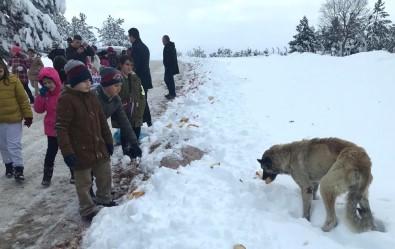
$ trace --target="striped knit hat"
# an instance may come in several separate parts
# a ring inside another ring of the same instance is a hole
[[[86,68],[85,64],[80,61],[76,60],[69,60],[64,67],[64,69],[66,73],[67,79],[67,83],[72,87],[73,87],[82,82],[88,79],[92,82],[93,82],[91,74],[87,67]]]
[[[123,81],[123,78],[120,72],[114,68],[110,67],[106,67],[101,70],[100,69],[101,80],[101,84],[103,87],[107,87],[121,82]]]

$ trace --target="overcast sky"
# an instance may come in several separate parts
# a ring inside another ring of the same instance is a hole
[[[213,52],[221,47],[229,48],[235,51],[248,48],[261,50],[279,47],[283,50],[296,33],[296,27],[305,14],[311,25],[317,27],[320,15],[319,10],[324,0],[208,0],[192,0],[188,1],[182,0],[152,0],[142,1],[120,0],[103,0],[89,1],[67,0],[65,17],[70,21],[73,16],[78,16],[81,11],[86,15],[88,24],[100,28],[109,15],[115,18],[123,18],[125,21],[123,25],[125,32],[132,27],[138,28],[143,41],[150,49],[152,59],[161,59],[163,47],[161,39],[165,33],[175,42],[177,49],[185,54],[188,50],[200,47],[205,50],[207,54]],[[390,15],[390,19],[395,23],[395,0],[384,0],[387,11]],[[376,0],[369,0],[369,7],[372,9]]]

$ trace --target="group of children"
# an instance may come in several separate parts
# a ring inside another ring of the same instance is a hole
[[[92,89],[92,77],[90,71],[84,63],[76,60],[69,60],[64,67],[67,79],[66,84],[62,84],[57,71],[51,67],[45,67],[40,70],[37,78],[41,87],[33,107],[37,113],[45,113],[44,124],[44,132],[47,137],[48,144],[44,162],[44,168],[42,184],[46,186],[50,185],[54,167],[54,161],[59,148],[66,164],[70,169],[72,176],[70,182],[75,184],[79,202],[79,211],[81,216],[89,222],[96,215],[102,206],[113,206],[118,205],[112,200],[111,189],[112,180],[110,158],[114,150],[112,135],[106,118],[111,117],[113,127],[121,128],[123,136],[122,147],[124,154],[133,158],[142,156],[142,152],[138,144],[138,139],[142,123],[142,117],[145,106],[144,92],[139,79],[133,72],[133,62],[131,57],[124,55],[121,59],[119,65],[120,71],[113,68],[105,68],[100,71],[102,79],[100,85]],[[9,73],[7,65],[0,60],[0,116],[0,149],[3,161],[6,167],[6,177],[13,177],[18,180],[24,180],[21,139],[22,135],[22,119],[28,128],[32,123],[33,116],[26,92],[17,76]],[[95,202],[92,198],[90,191],[93,184],[93,176],[97,187]]]

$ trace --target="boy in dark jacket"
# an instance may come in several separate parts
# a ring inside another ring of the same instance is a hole
[[[142,152],[138,145],[136,136],[123,109],[123,105],[119,96],[118,95],[121,89],[123,78],[120,72],[115,69],[110,67],[106,67],[100,71],[101,79],[101,83],[102,84],[91,90],[93,93],[97,94],[99,100],[103,108],[103,110],[107,118],[111,117],[112,120],[117,122],[120,127],[121,131],[125,135],[128,142],[129,146],[128,148],[124,150],[124,154],[129,156],[131,158],[141,157]]]
[[[79,201],[79,211],[81,216],[86,220],[91,221],[95,215],[99,212],[100,208],[96,206],[91,197],[90,193],[90,189],[92,185],[92,179],[91,174],[95,175],[97,188],[96,195],[96,204],[106,206],[114,206],[117,204],[112,201],[111,192],[111,172],[110,157],[114,151],[112,136],[106,117],[98,100],[97,96],[89,91],[91,86],[92,77],[88,69],[81,61],[71,60],[65,66],[65,70],[67,77],[67,83],[58,101],[56,113],[56,130],[59,146],[67,166],[74,169],[75,185]]]

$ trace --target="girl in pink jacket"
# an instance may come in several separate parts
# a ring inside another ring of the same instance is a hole
[[[46,112],[44,120],[44,132],[47,137],[48,145],[44,163],[44,168],[43,179],[41,184],[45,186],[49,186],[52,178],[55,158],[58,151],[58,145],[55,128],[56,110],[56,106],[61,93],[62,88],[62,84],[58,74],[54,68],[50,67],[45,67],[40,70],[38,77],[38,81],[41,86],[39,93],[34,103],[34,108],[35,112],[41,114]],[[74,180],[74,175],[71,171],[71,184]]]

